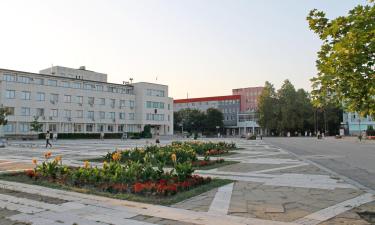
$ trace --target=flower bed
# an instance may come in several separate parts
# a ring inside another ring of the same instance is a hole
[[[193,175],[194,170],[190,162],[179,163],[175,154],[172,154],[171,159],[173,163],[174,167],[170,172],[164,172],[162,164],[157,168],[153,167],[147,154],[142,163],[128,160],[126,164],[120,164],[122,153],[117,152],[112,155],[112,161],[108,163],[104,162],[102,168],[92,167],[88,161],[85,161],[82,167],[70,167],[63,165],[61,156],[57,156],[52,160],[52,153],[48,152],[44,155],[45,159],[40,165],[36,159],[31,160],[36,167],[32,170],[25,171],[25,175],[33,180],[42,181],[47,181],[51,183],[57,183],[72,187],[89,187],[97,190],[115,193],[128,193],[155,196],[166,196],[189,190],[198,186],[210,183],[212,178],[208,177],[205,178],[197,175]]]
[[[204,155],[208,152],[207,151],[217,150],[216,151],[222,153],[220,154],[228,153],[229,150],[237,149],[235,143],[217,142],[219,143],[209,142],[193,141],[185,142],[181,142],[175,141],[177,142],[172,142],[172,146],[189,146],[199,155]]]

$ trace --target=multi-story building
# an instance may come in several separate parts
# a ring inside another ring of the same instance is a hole
[[[240,95],[230,95],[228,96],[224,96],[206,97],[198,98],[182,99],[174,100],[174,111],[178,111],[182,109],[186,109],[188,108],[193,109],[197,109],[201,111],[205,111],[210,108],[214,108],[218,109],[223,113],[224,119],[223,123],[226,128],[235,127],[237,123],[237,115],[240,111]]]
[[[367,118],[361,117],[356,113],[344,112],[343,115],[343,124],[342,122],[343,127],[346,131],[347,134],[352,135],[357,135],[364,132],[365,131],[371,126],[375,129],[375,122],[370,115],[366,117]]]
[[[9,123],[3,128],[6,136],[31,134],[30,125],[36,116],[43,125],[43,132],[48,131],[62,133],[88,133],[103,132],[107,133],[122,132],[142,132],[145,125],[151,125],[154,134],[165,135],[173,135],[173,99],[168,97],[168,86],[144,82],[117,84],[107,82],[107,75],[87,70],[83,67],[76,69],[57,66],[42,70],[38,73],[34,73],[3,69],[0,69],[0,106],[8,108],[11,114],[7,117]]]
[[[258,107],[258,98],[261,94],[263,89],[263,87],[249,87],[245,88],[233,89],[232,92],[233,95],[240,95],[241,97],[241,110],[242,112],[257,111]]]
[[[174,111],[178,111],[182,109],[190,108],[205,111],[209,108],[216,108],[222,111],[224,116],[224,126],[227,135],[242,135],[251,133],[254,134],[260,134],[261,130],[257,122],[258,119],[257,114],[258,104],[257,100],[263,89],[263,87],[247,87],[249,88],[232,89],[233,95],[198,98],[182,99],[174,100]]]

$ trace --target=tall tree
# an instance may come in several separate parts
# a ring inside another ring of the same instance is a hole
[[[295,131],[297,126],[296,127],[298,116],[295,101],[296,97],[296,93],[295,89],[293,85],[289,80],[285,80],[283,84],[282,85],[281,89],[279,89],[277,94],[278,94],[279,99],[280,109],[281,116],[279,122],[279,126],[278,126],[280,131],[289,132],[293,132]]]
[[[205,127],[208,131],[215,131],[217,126],[218,126],[221,128],[223,128],[224,124],[223,123],[224,118],[223,114],[220,110],[213,108],[209,108],[206,112],[206,118],[204,123]]]
[[[317,76],[312,79],[313,85],[313,89],[312,94],[314,105],[319,108],[331,101],[343,105],[347,111],[356,111],[363,116],[369,115],[374,116],[375,112],[375,34],[375,10],[374,1],[370,1],[370,4],[364,6],[360,5],[349,11],[348,16],[342,16],[332,20],[327,19],[324,12],[315,9],[311,10],[307,18],[311,30],[318,34],[323,43],[318,54],[317,66],[318,72]]]
[[[272,132],[276,132],[277,126],[277,114],[278,108],[275,89],[273,85],[267,81],[265,84],[261,94],[258,99],[258,104],[259,124],[260,126],[265,129],[266,133],[269,134]]]

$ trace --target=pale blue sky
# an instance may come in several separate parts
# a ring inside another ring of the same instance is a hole
[[[241,0],[136,0],[132,1],[86,0],[23,0],[1,0],[0,5],[0,68],[12,69],[36,72],[53,64],[76,68],[84,64],[90,70],[108,73],[110,82],[120,83],[133,77],[135,82],[140,81],[154,82],[157,75],[158,83],[169,84],[171,97],[178,98],[185,98],[188,91],[190,97],[221,95],[231,94],[232,88],[263,85],[266,79],[279,87],[284,79],[289,78],[297,88],[311,89],[309,80],[316,72],[315,65],[316,53],[321,43],[315,34],[309,30],[305,19],[310,9],[317,8],[325,11],[330,18],[346,14],[348,10],[359,4],[366,4],[364,0]]]

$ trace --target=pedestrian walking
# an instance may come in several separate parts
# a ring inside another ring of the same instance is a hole
[[[52,144],[50,142],[50,138],[51,138],[49,130],[48,129],[46,135],[45,133],[46,145],[46,149],[48,146],[52,147]]]

